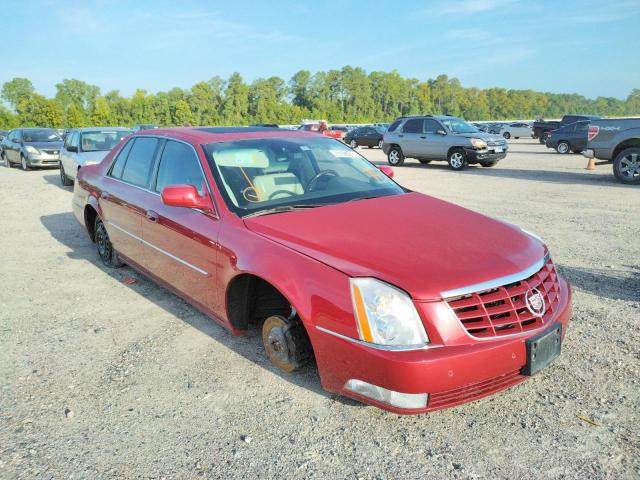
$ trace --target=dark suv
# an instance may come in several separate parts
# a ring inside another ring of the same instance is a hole
[[[450,167],[455,170],[461,170],[470,164],[479,164],[485,167],[492,167],[501,159],[505,158],[508,147],[505,139],[500,136],[483,132],[461,119],[450,116],[425,116],[401,117],[394,122],[384,134],[382,149],[388,157],[388,163],[394,166],[403,165],[405,158],[415,158],[424,164],[434,161],[447,161]]]

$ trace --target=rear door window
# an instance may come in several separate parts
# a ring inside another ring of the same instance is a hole
[[[130,150],[122,175],[122,180],[137,186],[144,187],[148,186],[155,153],[159,140],[152,137],[138,137],[135,141]]]
[[[163,150],[158,170],[155,190],[160,193],[167,185],[192,185],[198,189],[201,196],[204,192],[204,185],[205,181],[199,161],[192,147],[180,142],[168,141]]]
[[[423,127],[424,119],[410,119],[404,124],[403,129],[403,133],[423,133]]]

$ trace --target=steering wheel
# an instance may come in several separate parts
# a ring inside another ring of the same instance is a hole
[[[312,178],[310,180],[307,184],[305,188],[305,192],[313,192],[315,189],[317,183],[324,177],[328,177],[327,180],[330,178],[339,177],[336,171],[328,169],[330,170],[324,170],[318,173]]]
[[[298,194],[288,190],[277,190],[275,191],[269,195],[268,199],[270,200],[274,199],[275,196],[281,194],[285,194],[288,196],[294,196],[298,195]]]

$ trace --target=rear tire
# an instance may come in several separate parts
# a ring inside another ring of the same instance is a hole
[[[73,180],[67,176],[64,170],[63,164],[61,162],[60,165],[60,176],[61,184],[64,186],[70,186],[73,184]]]
[[[503,136],[505,139],[509,139],[511,138],[511,134],[509,132],[505,132],[503,135]]]
[[[111,268],[118,268],[124,265],[119,259],[117,253],[110,240],[104,224],[99,217],[96,217],[94,230],[95,234],[95,241],[98,253],[104,265]]]
[[[549,135],[549,132],[543,132],[539,138],[539,143],[542,144],[546,144],[546,141]]]
[[[377,145],[379,149],[382,149],[383,144],[383,140],[382,139],[380,140],[379,141]]]
[[[357,148],[358,145],[356,141],[354,140],[356,139],[352,139],[349,144],[349,146],[353,149]]]
[[[564,141],[559,141],[556,147],[556,149],[557,153],[561,154],[565,154],[569,153],[570,149],[570,146],[568,142]]]
[[[617,155],[613,164],[613,171],[616,178],[619,182],[626,184],[640,184],[640,148],[636,147],[632,147],[624,150]]]
[[[388,163],[393,166],[401,166],[404,162],[405,158],[403,153],[399,146],[394,146],[389,150],[388,157]]]
[[[30,169],[25,157],[23,156],[21,156],[21,167],[23,171],[27,171]]]
[[[466,154],[463,149],[453,149],[449,154],[447,161],[450,167],[454,170],[459,171],[465,169],[468,165]]]

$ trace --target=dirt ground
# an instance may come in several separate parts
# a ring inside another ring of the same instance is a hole
[[[509,156],[494,168],[472,167],[463,172],[451,172],[444,163],[422,166],[413,160],[394,170],[400,184],[523,226],[546,239],[557,265],[574,286],[574,313],[560,359],[528,381],[498,395],[456,408],[422,416],[398,416],[323,392],[314,367],[292,375],[281,374],[264,358],[258,331],[237,339],[178,298],[127,268],[109,271],[99,261],[95,249],[71,213],[71,188],[61,188],[57,170],[29,171],[0,168],[0,478],[391,478],[612,478],[639,478],[640,466],[640,188],[616,184],[609,165],[585,172],[586,159],[578,155],[558,156],[532,140],[512,141]],[[359,149],[378,164],[385,161],[380,150]],[[138,280],[132,286],[121,283],[127,275]]]

